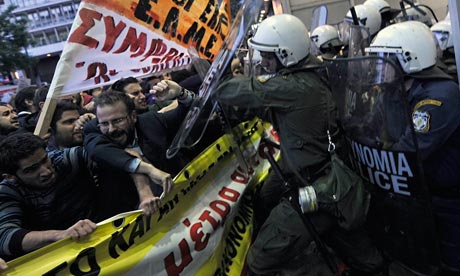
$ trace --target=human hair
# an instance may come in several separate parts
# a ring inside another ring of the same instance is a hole
[[[84,91],[86,94],[93,96],[93,92],[99,90],[102,92],[104,89],[103,87],[98,87],[94,88]]]
[[[36,86],[30,86],[23,88],[17,92],[14,101],[14,105],[17,111],[20,112],[25,111],[29,111],[29,107],[28,106],[25,102],[26,100],[33,101],[34,99],[35,92],[37,88]]]
[[[45,151],[46,147],[46,142],[41,138],[30,133],[21,133],[8,136],[1,141],[0,142],[0,172],[15,175],[19,167],[19,161],[29,157],[33,155],[37,149],[43,148]]]
[[[36,89],[33,100],[33,103],[37,111],[41,110],[40,106],[40,102],[45,102],[46,98],[47,95],[49,90],[49,86],[44,86],[37,89]]]
[[[139,85],[139,81],[135,78],[133,77],[129,77],[127,78],[123,78],[119,80],[112,84],[111,88],[114,90],[122,92],[125,92],[124,89],[126,86],[132,83],[138,83]]]
[[[109,90],[94,98],[95,108],[96,108],[108,105],[113,105],[117,103],[118,102],[122,102],[125,104],[128,114],[131,114],[135,109],[135,105],[133,101],[129,96],[122,92],[111,89],[109,89]]]
[[[80,115],[80,110],[78,106],[76,104],[66,101],[59,101],[56,106],[56,108],[51,121],[50,126],[53,132],[57,131],[56,130],[56,123],[62,118],[62,114],[66,111],[77,111]]]

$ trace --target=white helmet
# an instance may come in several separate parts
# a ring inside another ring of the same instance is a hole
[[[372,6],[378,10],[380,14],[381,13],[382,13],[390,11],[391,9],[390,5],[385,1],[383,0],[366,0],[363,4],[366,6]]]
[[[451,22],[446,20],[437,23],[432,26],[431,29],[432,32],[435,36],[437,40],[439,46],[441,50],[445,50],[448,48],[453,47],[453,37],[452,33]]]
[[[407,16],[408,17],[404,16],[404,14],[402,10],[395,18],[397,22],[412,21],[418,21],[423,23],[430,27],[434,24],[436,20],[433,18],[433,14],[431,10],[426,6],[417,4],[414,4],[415,6],[425,13],[425,15],[423,14],[415,8],[409,5],[405,5],[405,12]]]
[[[289,14],[280,14],[269,17],[260,23],[260,25],[254,36],[247,41],[250,47],[263,52],[274,52],[283,66],[288,67],[296,64],[309,55],[310,41],[308,34],[308,30],[301,20],[294,16]]]
[[[314,29],[311,33],[310,37],[311,41],[315,44],[318,49],[325,48],[330,48],[343,45],[343,44],[339,39],[338,30],[334,27],[330,25],[321,25]]]
[[[377,9],[373,6],[369,5],[366,6],[362,4],[354,6],[355,11],[359,22],[359,25],[368,28],[370,35],[374,35],[380,30],[381,22],[381,16]],[[344,20],[349,22],[353,22],[352,14],[349,10]]]
[[[387,55],[396,57],[404,72],[409,74],[418,72],[435,65],[437,52],[435,39],[429,28],[423,23],[416,21],[408,21],[391,25],[381,30],[374,39],[369,47],[364,50],[368,53],[374,53],[383,56]]]

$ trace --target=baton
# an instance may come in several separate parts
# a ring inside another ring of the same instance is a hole
[[[319,250],[325,261],[332,273],[337,274],[337,268],[331,256],[315,227],[307,215],[308,214],[303,214],[299,207],[294,203],[290,201],[293,208],[298,214],[301,218],[303,223],[317,245]],[[280,168],[270,153],[268,148],[266,146],[264,149],[264,153],[268,160],[275,173],[283,182],[284,186],[289,189],[293,188],[285,178]],[[275,144],[271,140],[268,144]]]

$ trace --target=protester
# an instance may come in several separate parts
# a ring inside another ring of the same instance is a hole
[[[45,102],[46,98],[49,88],[48,86],[44,86],[34,90],[34,94],[32,103],[34,108],[33,112],[24,116],[20,119],[20,125],[23,131],[29,132],[33,133],[35,129],[42,109]],[[49,134],[45,137],[41,137],[44,138],[48,138]]]
[[[65,102],[58,102],[50,124],[51,132],[51,136],[48,143],[48,150],[68,148],[76,146],[83,146],[83,129],[84,123],[96,117],[91,113],[87,113],[80,115],[79,107],[73,103]]]
[[[0,142],[0,166],[2,173],[14,176],[14,178],[5,178],[0,184],[0,257],[7,259],[15,258],[48,244],[69,237],[80,239],[84,238],[96,229],[96,224],[89,220],[94,202],[95,191],[94,182],[85,180],[91,179],[86,169],[83,155],[81,149],[77,148],[51,152],[47,154],[45,150],[46,142],[40,138],[29,133],[24,133],[10,136]]]
[[[136,78],[130,77],[126,78],[122,78],[111,85],[112,90],[119,91],[127,94],[134,102],[135,108],[137,114],[141,114],[148,111],[147,100],[146,96],[143,93],[143,91],[139,81]]]
[[[166,152],[191,103],[191,92],[181,91],[179,86],[174,86],[168,81],[164,81],[162,85],[167,87],[171,86],[171,92],[165,95],[156,94],[160,100],[178,97],[179,107],[170,112],[162,113],[151,111],[138,116],[132,99],[125,94],[115,91],[107,91],[95,99],[97,119],[91,121],[84,127],[84,144],[92,159],[96,161],[105,171],[111,172],[115,171],[121,174],[136,173],[145,175],[150,179],[155,196],[159,197],[161,192],[168,193],[172,190],[172,181],[171,174],[177,174],[191,159],[180,154],[172,159],[166,159]],[[116,200],[128,200],[120,194],[111,193],[112,189],[125,190],[127,184],[116,181],[113,186],[106,186],[107,192],[115,197],[119,196],[123,197]],[[163,190],[159,186],[154,184],[162,185]],[[131,197],[131,201],[137,199]]]
[[[20,125],[22,125],[22,118],[37,111],[37,110],[33,103],[35,92],[37,88],[36,86],[29,86],[24,88],[17,92],[15,96],[14,105],[18,113],[18,117],[20,122]]]
[[[5,137],[11,133],[14,132],[19,129],[19,125],[18,118],[16,111],[12,106],[6,103],[0,101],[0,139],[2,139],[1,137]]]

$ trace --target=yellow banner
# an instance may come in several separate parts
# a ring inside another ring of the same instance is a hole
[[[160,210],[151,216],[144,216],[138,211],[119,215],[107,221],[99,223],[95,232],[89,238],[77,242],[70,239],[60,241],[9,262],[6,275],[162,275],[240,275],[243,270],[247,251],[251,242],[253,213],[252,200],[254,189],[268,174],[269,164],[265,158],[263,148],[268,146],[276,157],[278,152],[262,140],[263,136],[277,140],[269,125],[264,125],[258,118],[237,127],[236,133],[241,133],[242,149],[243,153],[250,161],[248,173],[243,172],[237,160],[231,137],[224,135],[191,163],[176,177],[174,191],[163,200]]]

